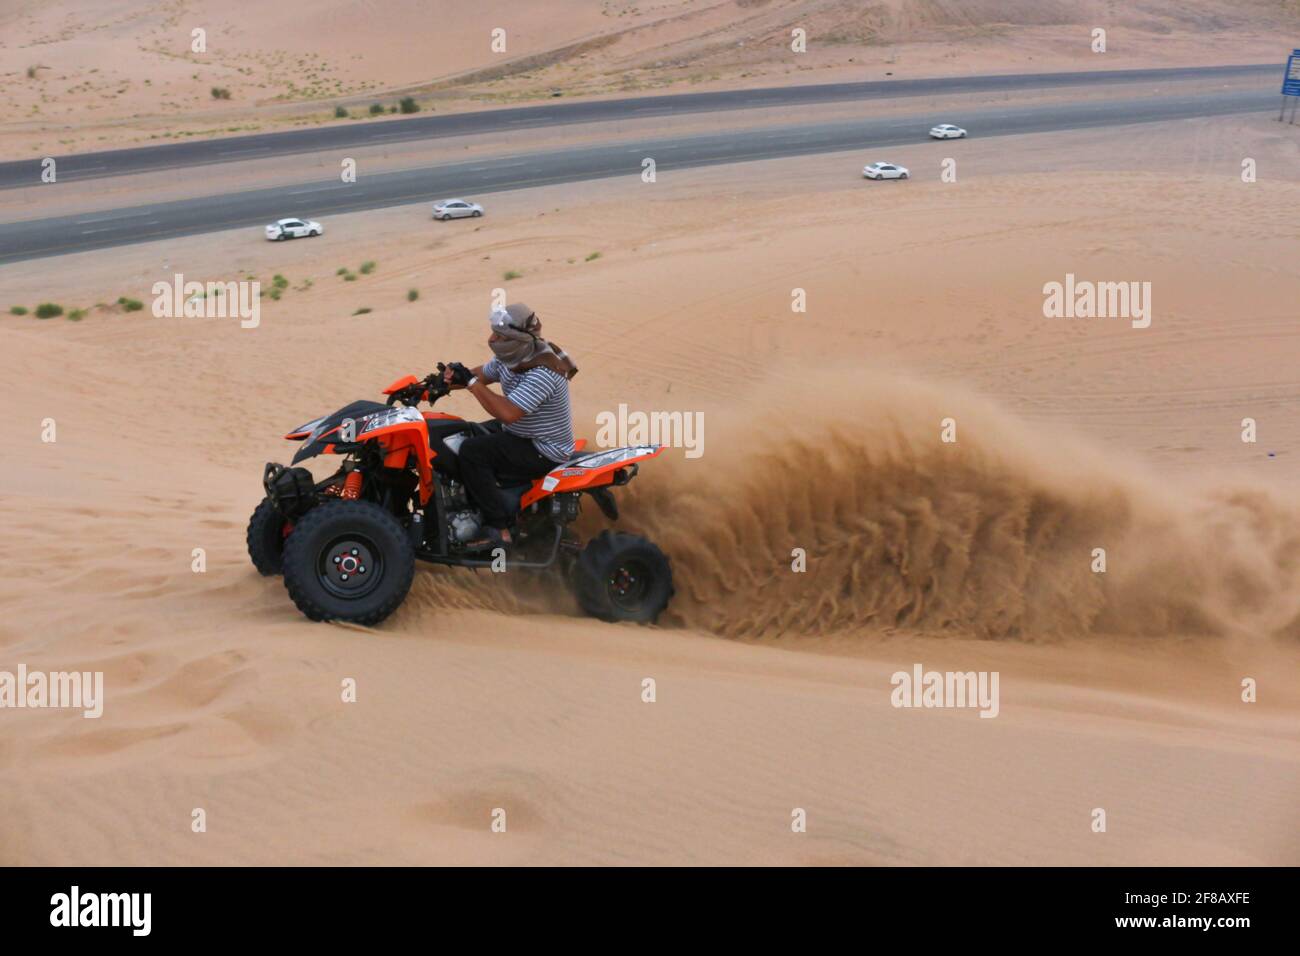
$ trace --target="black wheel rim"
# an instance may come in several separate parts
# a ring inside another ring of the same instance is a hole
[[[611,602],[618,608],[628,611],[634,611],[639,609],[649,591],[652,578],[652,571],[644,561],[632,559],[623,561],[611,572],[607,581],[607,589]]]
[[[347,600],[356,600],[368,595],[378,587],[383,575],[383,563],[381,553],[371,540],[363,535],[353,533],[334,538],[320,551],[317,562],[318,577],[323,587],[331,594]]]

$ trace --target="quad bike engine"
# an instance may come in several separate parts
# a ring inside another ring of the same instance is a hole
[[[476,511],[467,510],[454,513],[448,516],[448,528],[452,538],[462,543],[472,540],[477,536],[481,528],[481,515]]]

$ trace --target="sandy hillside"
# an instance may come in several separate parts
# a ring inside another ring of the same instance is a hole
[[[657,863],[1298,864],[1300,778],[1300,426],[1296,382],[1295,143],[1264,116],[902,148],[890,155],[915,170],[911,183],[864,184],[853,153],[758,163],[490,196],[483,221],[435,224],[418,205],[332,218],[323,239],[273,246],[244,231],[0,267],[0,307],[49,301],[91,309],[81,322],[3,316],[0,358],[8,399],[0,517],[22,554],[0,581],[0,667],[103,670],[109,695],[101,720],[45,711],[6,711],[0,742],[0,863]],[[689,461],[678,450],[641,471],[620,524],[653,534],[673,556],[679,595],[659,628],[613,627],[577,617],[569,600],[535,579],[421,569],[407,605],[376,631],[310,624],[248,564],[242,537],[264,460],[287,457],[286,428],[442,360],[480,357],[488,295],[501,284],[536,308],[583,369],[574,386],[581,431],[615,405],[705,413],[705,454]],[[177,269],[197,278],[284,274],[290,287],[251,330],[227,320],[160,319],[93,304],[139,296]],[[1042,284],[1067,274],[1153,283],[1153,324],[1043,318]],[[890,674],[913,667],[1000,671],[1001,714],[892,708]],[[937,181],[939,153],[959,158],[958,183]],[[375,272],[345,283],[334,272],[369,259]],[[1239,181],[1242,152],[1259,161],[1259,183]],[[957,445],[938,442],[942,418],[957,420]],[[1109,550],[1106,576],[1087,566],[1096,546]],[[793,547],[808,551],[808,573],[789,572]],[[1240,442],[1245,416],[1258,419],[1259,443]],[[1258,703],[1240,702],[1244,677],[1259,681]],[[807,290],[808,313],[790,313],[794,287]],[[793,809],[808,811],[808,833],[790,832]],[[507,811],[507,833],[489,832],[494,807]],[[339,701],[344,678],[358,681],[358,702]],[[1089,829],[1097,807],[1108,811],[1108,833]],[[192,549],[206,549],[207,572],[191,572]],[[57,442],[40,442],[44,418],[57,421]],[[657,681],[657,702],[641,702],[643,678]],[[200,806],[209,830],[189,830]]]
[[[423,109],[456,110],[565,97],[729,87],[964,74],[1283,62],[1300,10],[1268,0],[1146,0],[1118,5],[1098,0],[892,0],[868,5],[842,0],[558,0],[530,4],[491,0],[471,4],[396,0],[360,5],[351,0],[173,0],[160,6],[152,0],[16,0],[0,8],[0,78],[7,95],[8,114],[0,132],[0,152],[9,157],[47,155],[336,122],[335,107],[347,109],[351,120],[369,117],[373,102],[394,110],[401,95],[415,95]],[[793,29],[806,31],[807,49],[796,54],[791,47]],[[1092,30],[1106,29],[1106,52],[1092,51]],[[505,50],[493,49],[493,30],[505,30]],[[194,51],[194,30],[204,30],[205,51]]]

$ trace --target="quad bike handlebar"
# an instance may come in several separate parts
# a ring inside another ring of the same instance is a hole
[[[413,407],[423,400],[432,402],[446,394],[449,390],[440,373],[432,373],[423,379],[389,393],[386,401],[389,406],[399,403],[408,407]]]
[[[468,368],[459,362],[446,363],[438,362],[437,371],[420,380],[389,393],[387,401],[388,406],[400,403],[408,407],[414,407],[421,401],[432,403],[450,392],[451,387],[445,380],[445,373],[449,368],[452,373],[452,384],[465,386],[472,376]]]

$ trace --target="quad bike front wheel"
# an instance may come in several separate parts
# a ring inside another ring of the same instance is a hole
[[[606,621],[653,622],[668,604],[674,592],[669,560],[655,544],[641,536],[621,532],[603,531],[584,548],[573,569],[572,579],[577,601],[586,613]]]
[[[268,498],[264,498],[253,512],[249,522],[246,535],[247,547],[250,558],[257,571],[265,577],[280,574],[282,570],[284,544],[287,533],[287,522]]]
[[[402,603],[413,581],[415,558],[410,539],[393,514],[370,502],[333,501],[319,505],[300,518],[284,545],[283,570],[285,586],[296,606],[312,621],[337,620],[370,626],[384,620]]]

